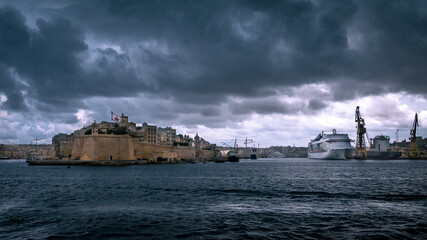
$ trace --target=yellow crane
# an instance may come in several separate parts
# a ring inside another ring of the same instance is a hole
[[[420,154],[416,140],[416,131],[418,126],[418,118],[417,113],[415,113],[415,117],[412,128],[411,127],[410,134],[410,138],[409,138],[411,141],[409,145],[408,153],[408,157],[411,158],[415,159],[419,158]]]
[[[367,159],[367,152],[365,138],[365,134],[370,148],[372,148],[372,144],[367,133],[367,132],[364,119],[363,119],[359,110],[359,106],[356,107],[355,117],[355,121],[357,124],[356,129],[357,127],[357,132],[356,149],[356,153],[355,157],[358,158],[363,159]]]

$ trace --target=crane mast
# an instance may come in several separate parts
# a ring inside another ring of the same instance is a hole
[[[419,126],[418,121],[418,116],[416,112],[415,115],[414,121],[412,127],[410,131],[410,138],[409,138],[411,141],[409,145],[408,156],[409,158],[413,158],[415,159],[419,158],[420,154],[416,140],[416,135],[417,127]]]
[[[359,110],[359,106],[356,107],[355,117],[355,121],[357,124],[357,130],[356,151],[356,157],[359,158],[363,159],[367,159],[367,153],[365,140],[364,136],[367,132],[365,127],[365,123],[363,118],[362,118]],[[369,142],[369,137],[368,140]]]
[[[418,126],[419,126],[418,122],[418,118],[417,113],[415,113],[415,117],[412,127],[410,131],[410,140],[415,140],[416,138],[416,131]]]
[[[245,148],[247,149],[248,142],[249,143],[253,143],[255,142],[251,139],[248,139],[246,136],[246,139],[244,141]]]
[[[395,135],[396,141],[395,139],[396,143],[399,142],[399,129],[397,129]]]

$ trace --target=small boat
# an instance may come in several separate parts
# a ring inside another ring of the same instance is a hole
[[[252,148],[252,151],[250,155],[250,159],[257,159],[257,152],[256,148]]]
[[[226,160],[222,158],[218,158],[214,160],[216,164],[217,163],[225,163],[226,161]]]
[[[237,139],[235,139],[234,148],[230,150],[227,154],[227,161],[232,162],[239,162],[238,148],[237,143]]]
[[[239,162],[239,158],[237,150],[230,150],[227,154],[227,161],[232,162]]]

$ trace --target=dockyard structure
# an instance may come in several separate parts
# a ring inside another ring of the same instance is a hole
[[[417,137],[413,140],[409,141],[404,140],[400,142],[395,142],[391,144],[390,145],[391,150],[397,152],[401,152],[402,154],[401,158],[411,158],[410,153],[411,146],[410,146],[412,142],[415,142],[419,151],[419,158],[422,159],[427,159],[427,138]]]
[[[209,143],[197,135],[197,140],[194,140],[187,135],[176,135],[176,129],[169,127],[164,128],[154,125],[150,125],[145,122],[138,126],[136,123],[128,121],[128,117],[122,114],[119,121],[111,122],[104,121],[100,123],[95,122],[76,131],[69,135],[60,133],[52,138],[53,148],[52,158],[57,159],[88,160],[96,161],[101,160],[113,161],[139,160],[149,163],[177,162],[194,161],[194,160],[205,161],[214,160],[214,158],[219,156],[216,146]]]
[[[370,151],[385,152],[390,150],[390,138],[389,136],[381,135],[377,135],[373,140],[373,147]]]

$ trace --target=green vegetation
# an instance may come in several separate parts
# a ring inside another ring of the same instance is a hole
[[[189,146],[189,143],[185,142],[187,143],[175,142],[172,144],[175,146],[179,146],[177,145],[182,146]]]
[[[117,125],[117,127],[113,129],[109,129],[107,130],[107,134],[122,135],[126,135],[127,133],[127,128],[125,127],[118,127]]]

